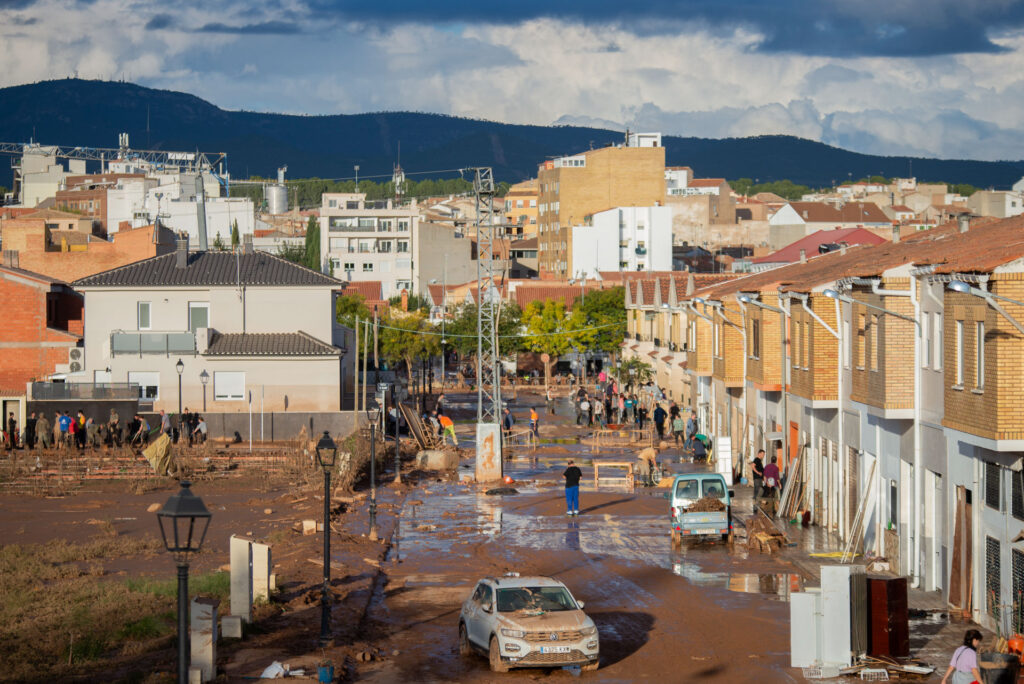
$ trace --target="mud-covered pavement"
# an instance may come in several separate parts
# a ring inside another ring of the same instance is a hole
[[[600,671],[581,675],[592,681],[794,681],[800,676],[789,668],[789,607],[781,596],[803,584],[790,565],[766,556],[746,557],[744,549],[716,542],[672,550],[667,527],[668,503],[662,496],[664,489],[640,488],[634,493],[617,484],[593,486],[592,460],[633,460],[635,450],[603,450],[600,454],[570,442],[587,429],[568,425],[565,416],[544,416],[542,435],[558,439],[533,451],[517,450],[505,468],[519,494],[487,495],[483,486],[464,484],[436,484],[407,495],[390,555],[384,566],[387,580],[371,606],[368,623],[381,650],[393,655],[384,661],[361,665],[357,677],[363,681],[519,681],[529,678],[571,678],[580,673],[556,669],[522,669],[501,676],[490,673],[485,657],[460,657],[456,646],[459,608],[479,578],[511,571],[552,576],[566,583],[599,628],[601,651]],[[561,474],[571,456],[584,471],[580,517],[566,517]],[[662,452],[672,469],[693,469],[670,450]],[[529,404],[520,400],[513,410],[527,412]]]

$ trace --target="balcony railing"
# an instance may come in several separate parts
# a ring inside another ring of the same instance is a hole
[[[128,332],[116,331],[111,333],[111,342],[110,347],[112,356],[125,355],[157,355],[188,354],[193,355],[197,354],[195,332]]]
[[[139,385],[135,383],[67,383],[33,382],[31,388],[31,395],[34,401],[100,400],[121,400],[133,401],[139,398]]]

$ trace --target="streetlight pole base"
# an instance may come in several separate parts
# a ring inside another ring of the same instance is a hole
[[[368,537],[370,540],[375,542],[379,540],[378,532],[377,532],[376,528],[371,528]]]

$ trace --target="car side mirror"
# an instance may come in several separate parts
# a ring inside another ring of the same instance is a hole
[[[735,494],[733,490],[729,490],[728,494],[729,494],[730,499],[735,497]]]
[[[578,608],[582,610],[584,608],[585,604],[583,601],[577,600],[577,602]]]

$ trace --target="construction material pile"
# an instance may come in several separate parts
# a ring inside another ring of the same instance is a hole
[[[718,498],[706,496],[697,501],[689,507],[683,509],[684,513],[709,512],[718,512],[725,511],[726,507],[722,500]]]
[[[747,540],[748,549],[764,553],[771,553],[781,548],[787,541],[785,536],[780,532],[771,519],[758,508],[755,508],[755,514],[746,520]]]

